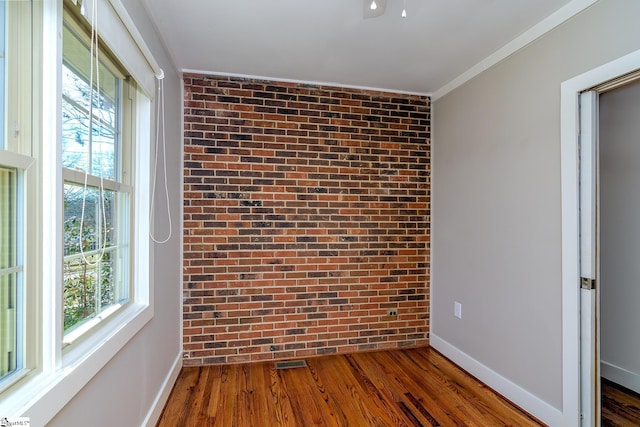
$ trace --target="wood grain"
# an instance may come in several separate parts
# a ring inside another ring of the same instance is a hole
[[[538,426],[543,425],[478,381],[433,349],[423,348],[327,356],[307,359],[308,367],[276,370],[273,362],[237,365],[185,367],[181,372],[158,423],[158,427],[195,426],[386,426]]]
[[[602,379],[602,426],[605,427],[611,426],[634,427],[640,426],[640,394],[634,392],[605,379]]]

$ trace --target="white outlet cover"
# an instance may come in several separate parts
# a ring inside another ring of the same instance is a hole
[[[462,306],[460,302],[455,301],[454,304],[454,316],[457,318],[461,319],[462,317]]]

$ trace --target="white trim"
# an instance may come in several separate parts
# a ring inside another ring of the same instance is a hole
[[[597,260],[596,253],[596,195],[597,191],[596,180],[596,170],[598,131],[598,115],[597,111],[598,99],[597,93],[593,91],[581,93],[580,106],[580,137],[579,152],[580,160],[579,165],[580,187],[580,242],[581,250],[580,255],[581,277],[597,280],[596,271]]]
[[[152,310],[148,307],[132,306],[130,312],[126,314],[127,321],[117,320],[123,326],[106,337],[96,337],[92,342],[98,341],[102,343],[99,347],[71,365],[67,365],[62,369],[48,375],[39,375],[12,391],[11,406],[3,407],[2,413],[17,414],[30,417],[33,425],[45,425],[97,374],[152,317]]]
[[[580,93],[579,108],[579,142],[578,146],[579,154],[579,201],[580,251],[579,255],[580,273],[580,278],[598,279],[597,266],[597,188],[598,106],[598,95],[594,90]],[[580,296],[580,384],[594,384],[599,376],[599,370],[596,364],[597,338],[595,317],[596,313],[596,289],[580,289]],[[600,399],[596,399],[596,393],[581,393],[580,404],[580,412],[582,416],[582,425],[590,426],[598,424]]]
[[[38,325],[34,334],[34,360],[27,365],[37,367],[4,392],[0,401],[0,416],[29,416],[34,425],[45,425],[80,392],[99,371],[104,368],[153,317],[154,305],[153,272],[150,268],[148,225],[150,161],[150,99],[138,95],[136,123],[136,177],[134,215],[136,222],[136,248],[131,248],[134,254],[135,290],[134,302],[105,321],[105,327],[75,345],[63,354],[62,349],[62,250],[62,226],[43,227],[38,246],[40,261],[37,274],[37,305],[32,311],[42,314],[33,316]],[[36,223],[41,223],[44,211],[48,224],[62,224],[62,189],[63,175],[61,166],[61,86],[50,81],[61,82],[61,57],[62,1],[44,1],[42,5],[42,70],[53,70],[49,73],[39,72],[41,80],[42,104],[48,108],[34,108],[42,113],[38,129],[42,141],[34,157],[40,160],[31,169],[32,173],[40,172],[39,189],[41,208],[37,210]]]
[[[10,151],[0,149],[0,165],[10,168],[16,168],[26,170],[30,168],[35,161],[32,157],[24,155]]]
[[[636,392],[636,393],[640,393],[640,376],[639,374],[610,363],[601,360],[601,375],[605,378]]]
[[[124,184],[120,182],[105,178],[101,178],[95,175],[88,174],[84,171],[72,169],[63,168],[62,174],[63,182],[82,186],[85,181],[88,187],[98,188],[102,187],[105,190],[116,192],[132,193],[132,186]]]
[[[597,2],[599,0],[573,0],[522,34],[457,77],[434,92],[432,96],[433,101],[437,100],[475,77],[550,31]]]
[[[430,110],[430,164],[430,177],[431,177],[429,190],[431,195],[429,208],[430,212],[430,220],[429,229],[434,230],[435,219],[434,210],[435,201],[437,198],[437,180],[433,179],[435,178],[436,163],[435,160],[436,156],[435,143],[437,139],[435,135],[435,119],[436,109],[432,99],[429,104]],[[430,278],[429,285],[429,344],[430,342],[432,333],[436,328],[435,316],[433,316],[435,304],[434,303],[434,283],[436,283],[437,271],[434,267],[436,264],[436,248],[434,235],[431,231],[429,261],[430,270],[429,275]]]
[[[457,364],[479,380],[507,398],[535,417],[547,424],[553,426],[562,426],[562,412],[488,367],[479,362],[456,347],[434,334],[431,334],[430,340],[431,346],[437,350]]]
[[[60,1],[46,1],[41,4],[43,8],[42,47],[41,79],[42,103],[49,108],[38,107],[42,114],[40,127],[41,143],[33,145],[39,148],[38,158],[41,169],[39,195],[41,202],[39,216],[44,217],[43,212],[48,215],[41,222],[41,237],[38,245],[40,270],[38,275],[39,303],[35,309],[40,315],[37,340],[41,345],[38,357],[44,381],[48,381],[60,366],[62,357],[61,340],[63,333],[62,316],[58,316],[57,307],[62,307],[63,302],[61,281],[63,261],[62,251],[57,249],[63,246],[62,227],[56,226],[44,226],[44,220],[48,224],[63,224],[63,208],[61,203],[63,192],[63,185],[61,165],[62,151],[59,142],[62,138],[62,86],[57,83],[62,81],[62,38],[63,7]],[[45,279],[50,285],[44,286]]]
[[[197,70],[191,69],[181,69],[180,72],[184,74],[185,73],[205,75],[231,77],[236,78],[262,80],[266,81],[292,83],[307,85],[320,86],[335,87],[370,91],[374,91],[386,93],[393,93],[410,95],[425,96],[430,97],[431,93],[404,91],[396,89],[380,88],[354,85],[332,82],[323,82],[302,80],[262,76],[223,72]]]
[[[180,102],[180,159],[184,159],[185,155],[184,146],[185,148],[184,138],[185,121],[184,106],[184,102]],[[180,195],[180,201],[184,201],[184,184],[184,173],[183,160],[181,160],[178,167],[179,171],[180,179],[179,191]],[[179,273],[178,277],[182,278],[184,255],[184,246],[181,239],[179,245],[179,261],[180,259]],[[179,329],[179,343],[181,354],[183,354],[184,332],[182,325]],[[179,306],[179,317],[177,320],[181,326],[184,318],[184,304],[180,303]],[[180,78],[180,99],[185,100],[185,90],[184,79]],[[181,280],[178,286],[177,296],[179,301],[182,301],[183,295],[183,282]],[[179,236],[184,236],[184,221],[178,221],[179,225]],[[180,211],[178,217],[181,218],[182,209],[182,205],[180,205]]]
[[[119,60],[142,88],[149,98],[153,98],[156,78],[163,78],[164,74],[157,63],[125,8],[119,0],[97,0],[96,5],[99,13],[97,29],[102,39],[111,49]],[[93,3],[87,0],[83,5],[83,13],[88,22],[91,23]]]
[[[128,13],[126,9],[120,0],[109,0],[109,1],[116,13],[122,21],[124,25],[127,29],[131,37],[155,74],[156,78],[160,79],[164,79],[164,71],[161,69],[137,28],[134,22]]]
[[[578,172],[579,98],[580,93],[624,74],[640,69],[640,49],[623,57],[584,73],[562,83],[561,88],[561,181],[562,213],[562,316],[563,355],[562,360],[563,384],[563,410],[564,426],[580,426],[580,400],[581,396],[580,379],[580,288],[579,283],[580,277],[579,255],[580,251],[579,230],[579,183]]]
[[[160,389],[157,394],[144,420],[141,425],[143,427],[152,427],[156,425],[161,415],[165,405],[182,368],[182,352],[179,352],[175,359],[173,364],[169,372],[165,378]]]
[[[563,413],[568,426],[578,426],[580,422],[580,319],[579,312],[580,308],[579,279],[579,205],[578,150],[579,105],[577,89],[567,89],[563,83],[561,102],[561,195],[562,229],[561,233],[562,251],[562,318],[563,326],[562,333]]]

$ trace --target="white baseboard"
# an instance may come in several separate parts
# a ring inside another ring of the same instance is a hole
[[[601,361],[601,376],[638,393],[640,393],[640,376],[639,374],[625,369],[605,361]]]
[[[182,367],[182,354],[178,353],[171,369],[167,375],[146,417],[142,424],[143,427],[154,427],[157,423],[164,407],[175,383]]]
[[[435,333],[430,333],[430,345],[465,370],[485,384],[493,389],[529,413],[543,422],[551,426],[558,426],[563,425],[563,415],[561,411],[494,371],[439,337]]]

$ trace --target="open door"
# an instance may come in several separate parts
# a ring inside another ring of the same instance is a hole
[[[601,426],[600,408],[600,383],[599,338],[597,298],[599,273],[598,241],[599,237],[598,210],[598,95],[594,90],[580,94],[579,178],[580,184],[579,220],[580,224],[580,308],[581,312],[580,337],[580,356],[581,408],[581,426]]]

